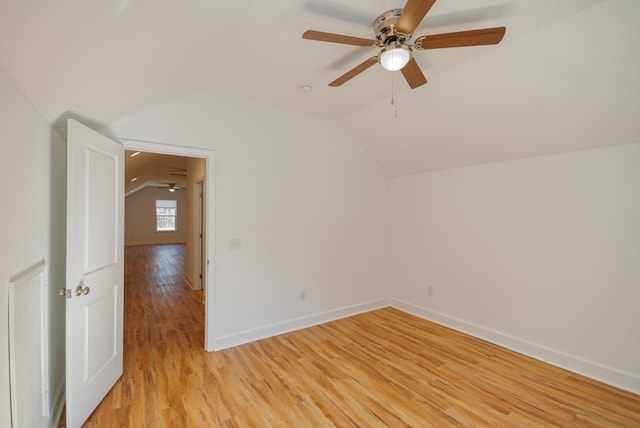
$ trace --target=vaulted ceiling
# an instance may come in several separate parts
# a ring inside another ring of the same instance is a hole
[[[184,190],[187,186],[187,173],[188,163],[186,157],[167,155],[152,153],[143,153],[136,151],[131,151],[127,150],[125,153],[125,195],[128,196],[146,187],[162,187],[168,189],[173,188],[177,190]]]
[[[286,0],[270,2],[258,0],[55,0],[0,0],[0,65],[53,125],[71,111],[103,126],[154,106],[207,89],[273,106],[339,120],[390,176],[611,145],[640,142],[640,25],[640,3],[636,0],[438,0],[414,35],[421,35],[506,25],[507,33],[500,45],[416,52],[416,59],[430,83],[411,91],[401,77],[396,80],[394,106],[390,105],[393,74],[375,66],[339,88],[330,88],[326,84],[377,52],[368,49],[301,39],[302,32],[309,29],[373,38],[372,21],[384,10],[404,7],[404,0]],[[306,83],[315,87],[310,93],[299,90]]]

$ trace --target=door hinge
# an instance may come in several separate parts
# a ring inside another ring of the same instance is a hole
[[[201,275],[200,273],[199,278],[202,279],[202,274]]]
[[[68,299],[70,299],[72,296],[72,290],[70,289],[61,288],[60,290],[59,288],[59,295]]]

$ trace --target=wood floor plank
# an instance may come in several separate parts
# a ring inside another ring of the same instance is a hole
[[[190,290],[184,280],[184,245],[126,247],[125,272],[125,335],[124,374],[86,423],[87,427],[360,427],[370,426],[415,427],[543,427],[555,426],[640,427],[640,396],[601,383],[541,362],[391,308],[379,310],[213,353],[204,352],[204,311],[201,292]]]

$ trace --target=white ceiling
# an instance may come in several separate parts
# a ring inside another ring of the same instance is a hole
[[[207,89],[286,109],[327,117],[340,121],[391,176],[609,145],[640,142],[640,53],[640,3],[636,0],[438,0],[415,34],[420,35],[505,25],[508,31],[501,45],[416,52],[416,57],[430,83],[413,91],[399,78],[396,93],[398,118],[390,104],[393,75],[376,66],[337,89],[325,85],[375,53],[372,49],[302,40],[301,35],[307,28],[373,39],[371,23],[380,12],[405,5],[403,0],[281,0],[274,2],[254,0],[0,0],[0,65],[53,125],[71,111],[102,126],[171,100]],[[298,88],[303,84],[312,84],[316,88],[307,94]]]

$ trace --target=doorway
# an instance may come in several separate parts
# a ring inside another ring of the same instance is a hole
[[[213,176],[214,154],[212,150],[184,147],[137,140],[120,139],[125,149],[129,155],[138,152],[145,154],[165,155],[188,158],[188,165],[186,169],[184,189],[180,189],[178,177],[179,171],[174,171],[175,180],[159,184],[168,192],[170,186],[176,187],[176,192],[183,191],[187,193],[188,216],[187,241],[187,247],[188,259],[186,268],[189,273],[185,276],[190,288],[197,290],[203,289],[203,302],[205,307],[204,346],[206,351],[213,351],[213,296],[214,298],[212,277],[208,272],[213,253]],[[130,180],[136,177],[126,177]]]

